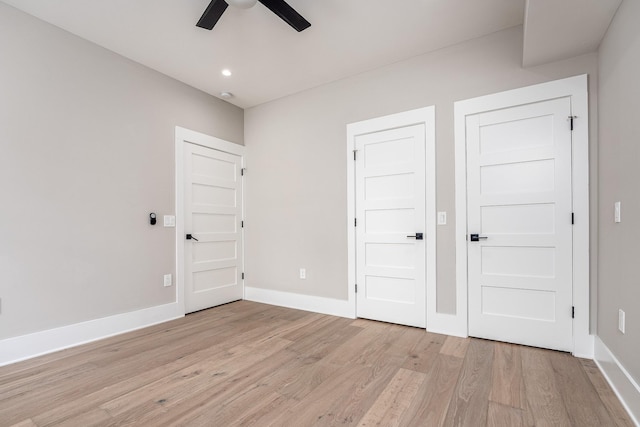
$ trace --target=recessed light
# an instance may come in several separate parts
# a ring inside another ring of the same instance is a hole
[[[220,95],[221,98],[225,99],[229,99],[233,97],[233,94],[229,92],[221,92]]]
[[[223,76],[228,77],[230,77],[232,74],[231,70],[227,69],[223,69],[221,72]]]

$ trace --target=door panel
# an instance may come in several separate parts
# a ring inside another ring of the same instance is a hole
[[[187,240],[185,246],[185,305],[187,313],[237,300],[243,297],[242,279],[242,246],[241,231],[242,209],[241,157],[239,156],[187,143],[185,149],[185,231],[198,240]]]
[[[473,336],[561,350],[572,350],[572,279],[571,170],[571,134],[567,119],[571,114],[570,99],[564,98],[467,116],[467,204],[468,232],[482,235],[486,240],[468,241],[469,333]]]
[[[425,125],[415,125],[391,130],[383,129],[369,134],[357,136],[354,143],[357,151],[356,168],[356,215],[358,222],[356,229],[356,264],[358,289],[357,298],[357,316],[367,318],[420,327],[426,326],[425,241],[407,237],[425,231]]]

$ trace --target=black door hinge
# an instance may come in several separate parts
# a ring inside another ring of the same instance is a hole
[[[577,119],[577,116],[569,116],[570,126],[570,130],[573,131],[574,129],[574,120]]]
[[[355,293],[357,293],[358,289],[358,287],[356,283],[355,285]]]
[[[241,228],[244,228],[244,221],[241,221]]]
[[[357,227],[357,218],[354,218],[354,227]]]
[[[572,211],[571,218],[571,224],[574,225],[575,223],[575,215]]]
[[[572,319],[576,318],[575,317],[575,306],[572,306]]]
[[[244,176],[245,172],[245,168],[241,168],[241,176]]]
[[[245,274],[246,273],[242,272],[241,277],[242,280],[244,280],[245,276]]]
[[[353,150],[353,160],[356,161],[357,154],[357,150]]]

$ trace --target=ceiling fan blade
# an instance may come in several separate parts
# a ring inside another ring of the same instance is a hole
[[[199,20],[196,25],[197,26],[208,30],[212,30],[228,6],[225,0],[212,0]]]
[[[299,32],[300,32],[311,26],[311,24],[283,0],[258,0],[264,5],[288,24]]]

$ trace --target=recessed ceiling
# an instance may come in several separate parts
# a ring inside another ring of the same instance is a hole
[[[1,0],[6,3],[90,41],[217,97],[223,92],[234,93],[228,101],[244,109],[335,80],[353,75],[444,47],[524,23],[524,0],[288,0],[289,4],[313,24],[300,34],[295,31],[260,3],[250,9],[237,9],[230,6],[211,32],[195,26],[210,0]],[[234,74],[225,78],[220,71],[227,68]]]

